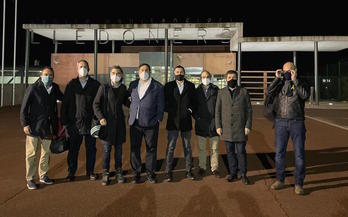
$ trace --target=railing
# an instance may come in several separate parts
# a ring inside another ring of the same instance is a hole
[[[265,99],[267,89],[268,85],[272,82],[275,77],[275,71],[242,71],[241,74],[241,85],[248,90],[250,97],[251,101],[264,101]]]

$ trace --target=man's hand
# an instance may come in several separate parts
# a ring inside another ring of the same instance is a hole
[[[65,131],[65,134],[66,138],[69,138],[70,136],[68,132],[68,126],[67,125],[63,125],[63,131]]]
[[[222,134],[222,128],[218,128],[216,131],[219,136],[223,135]]]
[[[106,126],[107,124],[107,122],[105,118],[104,118],[100,120],[100,124],[103,126]]]
[[[251,130],[249,128],[245,128],[245,135],[249,135]]]
[[[277,69],[275,73],[276,78],[281,78],[282,69]]]
[[[23,129],[24,133],[28,135],[30,134],[31,130],[29,124],[27,127],[26,125]]]
[[[295,70],[290,70],[291,72],[291,80],[294,81],[295,81],[296,77],[297,79],[297,74]]]

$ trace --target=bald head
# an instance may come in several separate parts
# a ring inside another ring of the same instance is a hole
[[[283,66],[283,71],[286,71],[284,72],[291,70],[296,71],[297,69],[293,62],[286,62]]]

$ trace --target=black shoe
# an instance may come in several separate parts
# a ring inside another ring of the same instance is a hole
[[[198,172],[198,173],[200,176],[204,176],[206,172],[206,171],[207,170],[200,168]]]
[[[227,177],[227,181],[230,182],[236,181],[238,179],[236,175],[228,175]]]
[[[147,179],[151,184],[155,184],[157,182],[154,174],[149,174],[147,175]]]
[[[104,187],[105,186],[109,185],[110,181],[109,176],[109,172],[105,171],[104,172],[102,176],[102,180],[101,183]]]
[[[98,179],[98,175],[94,173],[91,173],[86,175],[89,176],[90,181],[96,181]]]
[[[191,180],[195,180],[195,178],[192,172],[191,171],[186,173],[186,178]]]
[[[139,184],[140,182],[140,175],[134,175],[133,180],[130,182],[133,184]]]
[[[68,175],[66,178],[67,181],[71,182],[75,181],[75,176],[73,175]]]
[[[54,180],[50,179],[46,174],[44,177],[40,179],[40,183],[47,184],[45,185],[50,185],[54,184]]]
[[[241,180],[243,184],[247,185],[251,185],[250,184],[249,178],[245,175],[242,175],[244,176],[241,176]]]
[[[166,181],[168,182],[172,182],[173,180],[173,175],[170,171],[168,174],[167,172],[167,177]]]
[[[212,176],[213,174],[216,178],[220,178],[220,174],[219,174],[218,170],[214,170],[213,172],[212,170]]]

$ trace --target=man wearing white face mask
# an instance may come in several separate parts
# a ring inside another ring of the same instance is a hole
[[[77,64],[78,77],[70,81],[67,86],[65,92],[65,96],[62,105],[62,123],[66,131],[66,135],[69,137],[70,147],[68,154],[68,174],[67,179],[70,181],[74,181],[77,168],[79,151],[83,138],[85,138],[86,154],[86,175],[92,180],[96,180],[97,178],[96,174],[94,174],[94,168],[96,156],[96,139],[90,135],[91,121],[93,117],[93,101],[98,90],[100,83],[94,79],[88,76],[89,68],[89,63],[85,60],[80,60]]]
[[[141,165],[141,161],[140,150],[143,136],[146,144],[146,166],[147,178],[150,183],[156,183],[155,173],[157,157],[157,146],[159,126],[159,122],[163,120],[164,106],[164,93],[162,84],[151,77],[151,67],[147,64],[140,64],[138,74],[140,79],[138,79],[130,83],[128,91],[131,96],[130,112],[129,119],[130,130],[131,152],[131,165],[134,175],[133,183],[140,183]]]
[[[126,86],[122,84],[123,72],[122,68],[119,66],[112,66],[110,74],[110,81],[108,84],[100,86],[97,94],[94,100],[93,105],[94,112],[101,125],[105,127],[106,136],[101,140],[104,146],[103,161],[103,170],[102,185],[109,185],[110,154],[113,145],[115,147],[114,154],[116,177],[117,183],[125,183],[125,178],[123,177],[122,164],[122,145],[126,140],[126,131],[125,116],[123,110],[122,105],[129,106],[130,103],[128,99],[129,95]]]
[[[219,139],[218,135],[216,131],[215,122],[215,108],[217,96],[219,89],[216,85],[212,84],[211,81],[212,77],[209,71],[205,70],[201,72],[201,79],[202,83],[196,89],[196,103],[197,109],[194,114],[195,122],[195,132],[197,137],[199,149],[199,175],[204,176],[206,169],[206,145],[207,139],[209,139],[210,145],[210,158],[211,172],[215,177],[219,177],[218,170],[218,147]]]
[[[20,117],[23,130],[26,135],[26,172],[27,186],[29,190],[38,189],[34,181],[34,177],[36,172],[36,157],[38,144],[41,143],[41,154],[39,166],[39,170],[40,182],[46,184],[53,184],[53,180],[47,177],[47,173],[49,168],[50,152],[50,144],[53,137],[57,135],[58,129],[57,100],[63,100],[63,95],[57,84],[53,82],[54,73],[52,68],[47,66],[42,69],[42,73],[39,80],[27,88],[21,107]]]

